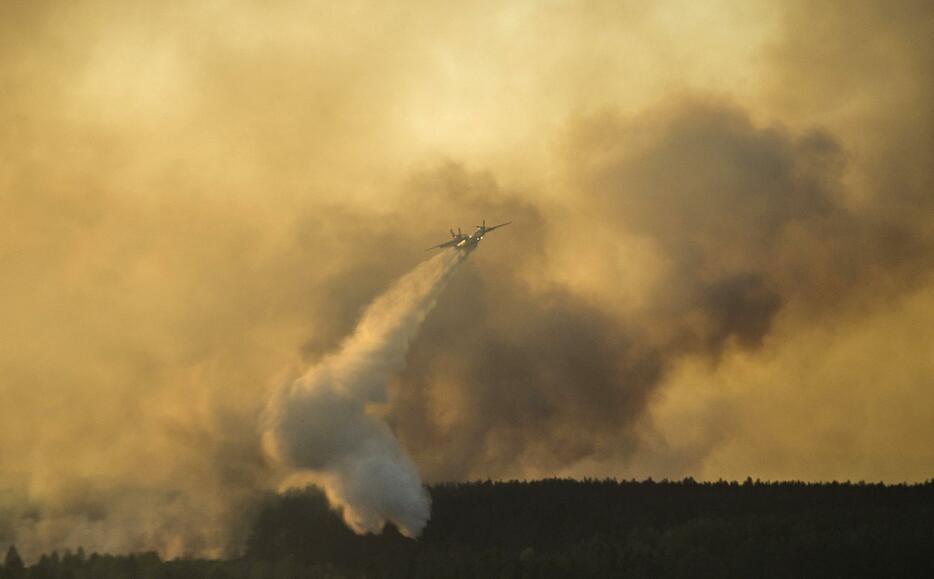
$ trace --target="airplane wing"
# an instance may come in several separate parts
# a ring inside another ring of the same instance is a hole
[[[505,226],[510,224],[512,222],[507,222],[500,224],[487,228],[486,229],[487,233],[501,227]]]
[[[446,247],[450,247],[454,245],[459,241],[457,240],[450,240],[437,245],[426,249],[425,251],[430,251],[434,249],[442,248]]]

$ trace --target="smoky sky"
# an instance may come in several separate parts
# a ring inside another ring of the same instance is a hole
[[[921,480],[930,476],[934,326],[931,74],[933,26],[925,2],[853,2],[717,2],[706,7],[618,2],[476,2],[442,10],[429,3],[332,5],[318,2],[125,4],[108,2],[4,3],[0,13],[0,353],[0,545],[14,541],[28,554],[61,547],[217,555],[237,548],[254,497],[274,487],[277,473],[260,446],[260,415],[271,393],[338,348],[370,303],[455,229],[512,221],[486,238],[450,282],[417,337],[381,411],[425,480],[568,476]]]

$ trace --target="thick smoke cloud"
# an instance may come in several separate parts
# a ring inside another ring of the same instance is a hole
[[[216,555],[236,550],[257,493],[279,487],[300,456],[271,461],[261,443],[268,400],[307,369],[326,366],[373,302],[453,227],[510,220],[514,224],[490,236],[449,283],[379,404],[343,407],[396,458],[404,450],[427,481],[480,477],[579,476],[918,480],[931,476],[934,338],[931,72],[934,32],[925,2],[721,2],[717,4],[477,2],[453,6],[302,2],[129,4],[106,1],[3,3],[0,11],[0,283],[0,547],[14,541],[28,557],[55,547]],[[376,529],[382,520],[359,515],[358,529]],[[415,534],[419,517],[396,520]]]
[[[730,349],[760,349],[778,316],[786,307],[829,313],[842,298],[854,293],[885,265],[880,248],[866,251],[862,239],[880,237],[878,245],[890,245],[873,231],[874,224],[847,210],[835,199],[844,162],[839,144],[823,132],[797,135],[779,127],[757,127],[742,109],[726,103],[689,99],[630,120],[607,114],[581,120],[568,132],[569,170],[581,192],[573,200],[586,217],[553,224],[555,235],[541,234],[545,243],[580,222],[642,240],[656,268],[645,290],[652,297],[627,311],[609,299],[594,304],[565,290],[533,288],[518,281],[509,268],[523,258],[501,253],[501,266],[467,272],[442,301],[438,314],[425,326],[428,338],[414,344],[411,364],[399,382],[395,424],[433,478],[545,475],[582,460],[628,460],[640,444],[639,419],[670,368],[693,356],[717,363]],[[594,259],[592,252],[570,240],[575,259]],[[621,278],[639,267],[637,261],[619,264]],[[604,276],[608,297],[620,281]],[[440,456],[431,447],[443,440]]]

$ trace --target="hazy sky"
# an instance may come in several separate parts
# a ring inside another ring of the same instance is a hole
[[[427,256],[422,249],[445,239],[448,228],[511,220],[514,224],[490,236],[455,276],[413,346],[406,370],[393,382],[386,413],[426,481],[551,476],[923,480],[934,474],[934,18],[929,1],[422,2],[8,1],[0,5],[0,545],[15,541],[28,553],[61,546],[217,554],[235,544],[253,497],[272,483],[259,440],[259,415],[272,389],[339,345],[369,301]]]

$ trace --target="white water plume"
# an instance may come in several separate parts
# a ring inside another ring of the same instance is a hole
[[[323,488],[332,506],[340,510],[347,525],[359,533],[380,531],[388,521],[394,523],[404,535],[417,538],[430,516],[430,501],[414,465],[373,405],[385,401],[387,385],[394,374],[403,368],[410,343],[449,278],[469,253],[462,251],[445,251],[421,264],[396,282],[369,305],[354,331],[337,350],[306,371],[300,378],[280,388],[271,399],[266,409],[264,441],[269,454],[292,474],[291,478],[313,483]]]

